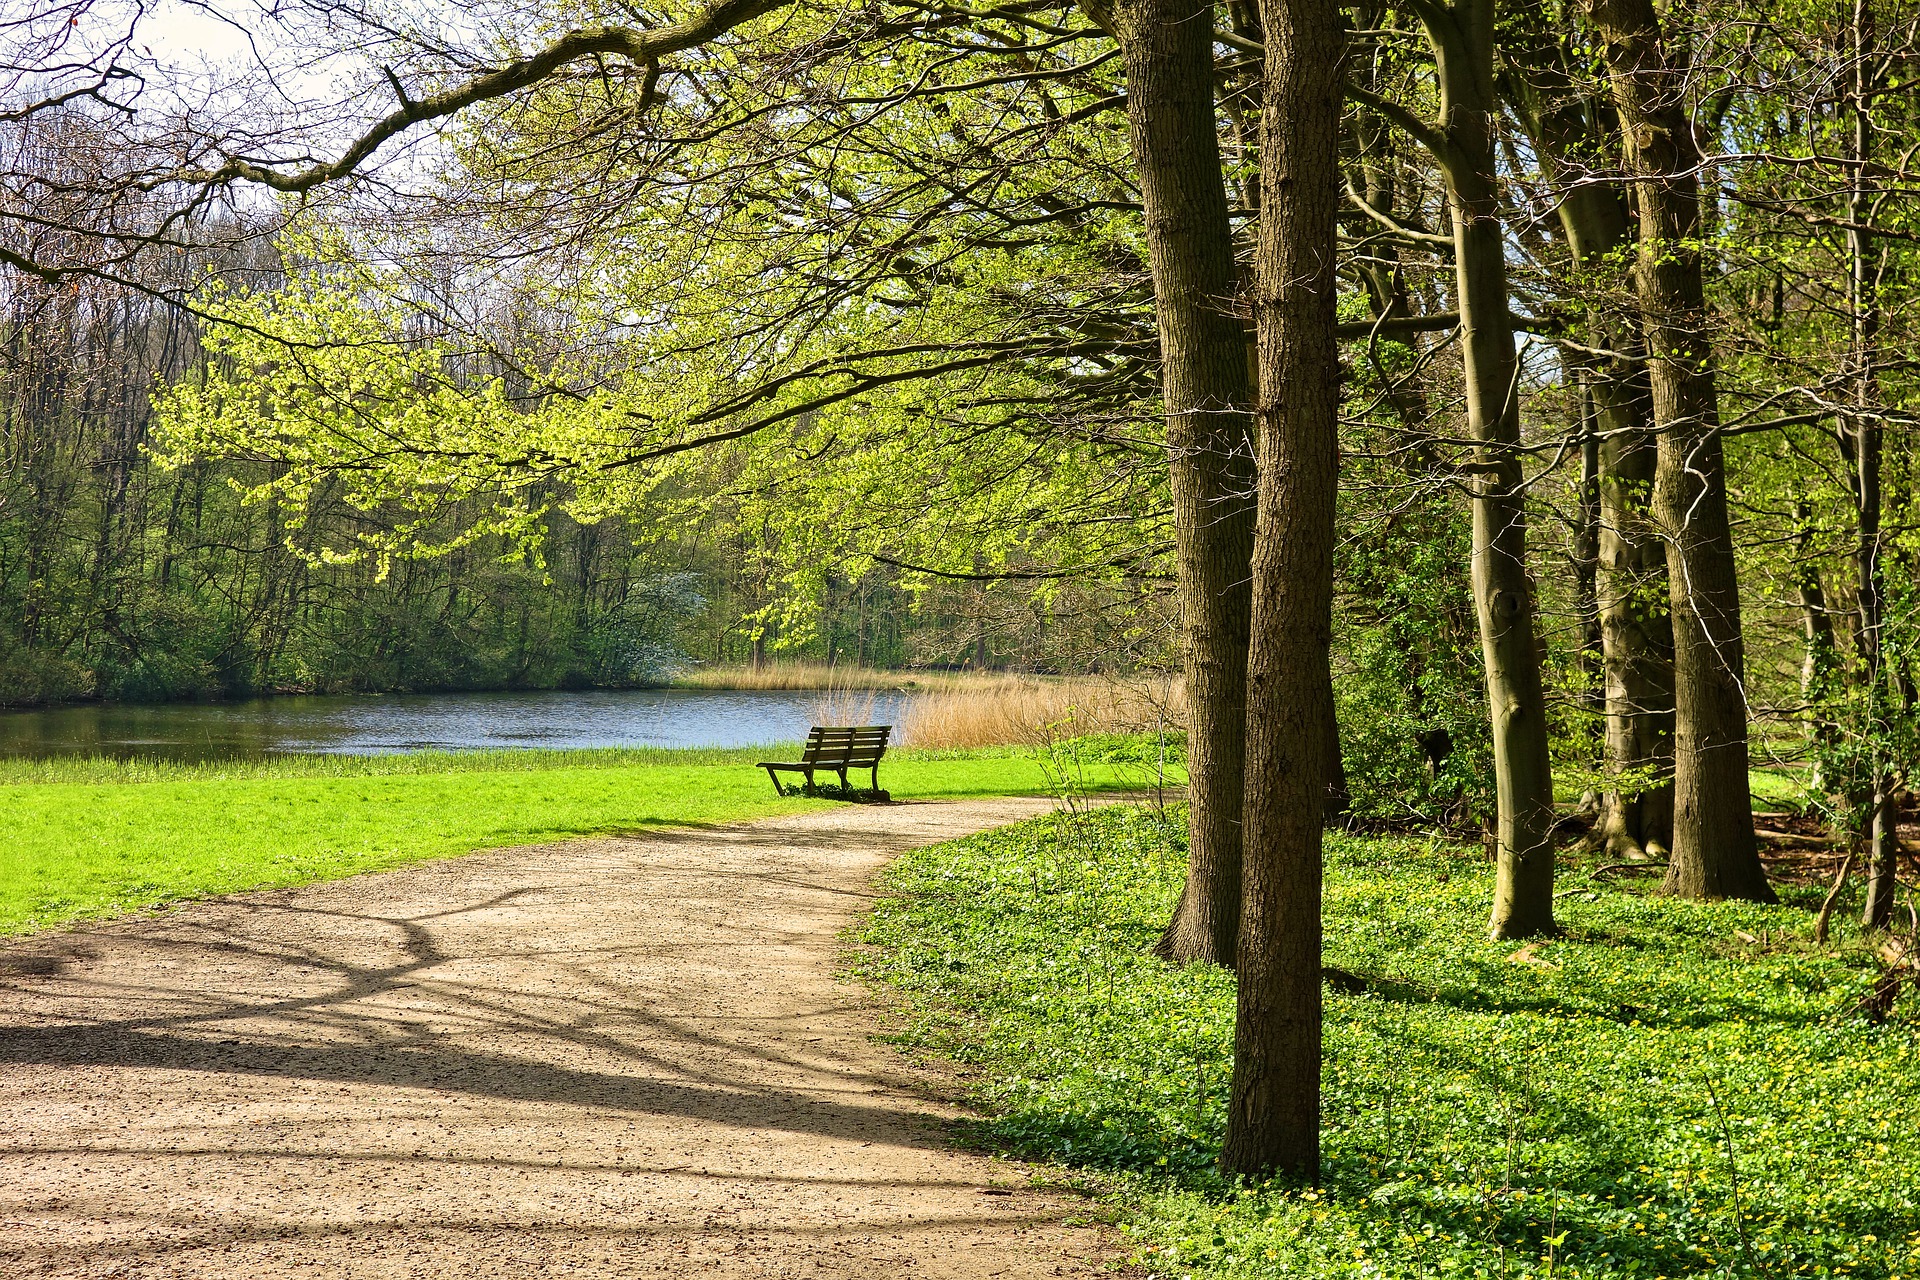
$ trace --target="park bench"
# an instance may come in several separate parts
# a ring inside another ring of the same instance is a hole
[[[814,777],[817,771],[838,773],[841,792],[851,798],[852,792],[848,776],[851,769],[866,768],[870,770],[871,791],[861,798],[885,800],[890,797],[877,786],[877,767],[886,750],[892,726],[834,727],[815,726],[811,730],[800,760],[792,762],[760,762],[758,766],[766,769],[777,793],[788,794],[778,775],[783,772],[800,773],[806,778],[801,794],[817,794]]]

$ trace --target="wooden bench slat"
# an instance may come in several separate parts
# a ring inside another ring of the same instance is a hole
[[[814,772],[824,770],[839,774],[842,788],[851,791],[848,774],[851,769],[862,768],[871,770],[871,790],[876,797],[884,797],[877,784],[877,767],[886,750],[892,726],[813,726],[799,762],[759,762],[758,767],[765,768],[778,793],[786,794],[778,778],[778,772],[800,772],[806,776],[805,789],[812,790]]]

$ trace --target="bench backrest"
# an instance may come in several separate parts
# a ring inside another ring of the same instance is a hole
[[[891,725],[846,727],[812,727],[802,759],[807,764],[827,764],[835,766],[866,767],[877,763],[885,753],[891,730]]]

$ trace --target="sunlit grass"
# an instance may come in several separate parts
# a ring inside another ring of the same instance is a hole
[[[307,882],[488,848],[594,834],[745,820],[824,807],[831,801],[777,796],[756,760],[782,757],[791,747],[764,749],[475,752],[372,756],[310,756],[203,764],[88,759],[9,764],[0,789],[0,933],[15,933],[74,919],[104,916],[187,897]],[[898,800],[1051,793],[1055,784],[1033,754],[1008,751],[889,753],[879,778]],[[1135,764],[1083,763],[1078,770],[1095,787],[1141,786],[1145,773]]]
[[[1910,993],[1885,1026],[1858,1012],[1881,969],[1853,923],[1857,886],[1832,946],[1810,940],[1818,888],[1789,891],[1787,906],[1684,902],[1590,875],[1596,861],[1571,856],[1563,870],[1562,937],[1523,945],[1485,940],[1492,876],[1480,849],[1404,837],[1329,836],[1325,898],[1327,961],[1367,984],[1363,994],[1327,987],[1322,1187],[1313,1191],[1231,1184],[1216,1171],[1232,1065],[1234,976],[1213,966],[1169,967],[1149,952],[1182,884],[1184,824],[1143,810],[1117,808],[1072,821],[1048,819],[905,855],[886,874],[892,892],[870,923],[864,972],[910,1001],[904,1038],[962,1058],[982,1109],[981,1142],[1091,1172],[1112,1196],[1140,1272],[1161,1277],[1310,1277],[1321,1280],[1850,1276],[1870,1280],[1920,1276],[1920,1209],[1911,1190],[1920,1159],[1920,994]]]
[[[152,757],[68,756],[37,759],[0,757],[0,786],[27,783],[126,783],[187,780],[352,777],[494,772],[524,772],[546,769],[604,769],[651,765],[717,765],[748,764],[797,747],[793,743],[733,748],[649,748],[446,750],[364,754],[266,755],[204,761],[183,761]]]

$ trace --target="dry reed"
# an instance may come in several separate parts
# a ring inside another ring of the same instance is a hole
[[[758,666],[703,666],[682,672],[672,683],[677,687],[709,689],[789,691],[837,691],[954,690],[995,685],[1009,678],[995,673],[902,671],[831,665],[818,662],[779,660]]]
[[[888,671],[785,660],[754,667],[703,667],[685,673],[674,682],[685,688],[815,691],[807,706],[815,724],[861,726],[885,718],[889,707],[898,706],[895,743],[930,748],[961,748],[1032,744],[1088,733],[1123,733],[1185,728],[1186,708],[1183,683],[1173,676],[1057,677],[980,672]],[[885,695],[905,693],[903,706]]]
[[[902,744],[923,747],[958,748],[1041,742],[1088,733],[1119,733],[1185,727],[1184,687],[1170,679],[1077,677],[1067,678],[1003,677],[998,685],[917,693],[907,699],[898,736]]]
[[[819,691],[815,697],[807,700],[807,706],[815,724],[831,726],[857,726],[870,725],[880,722],[884,714],[877,709],[882,691],[869,687],[830,687]]]

